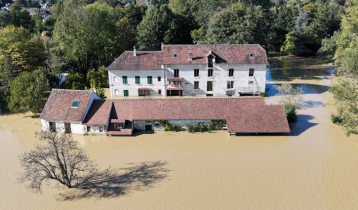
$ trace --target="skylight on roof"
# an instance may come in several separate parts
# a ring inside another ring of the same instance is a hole
[[[179,56],[175,53],[174,55],[173,53],[173,57],[176,58]]]
[[[254,54],[252,53],[249,54],[250,57],[254,57]]]
[[[78,108],[80,102],[75,100],[74,100],[71,105],[71,108]]]

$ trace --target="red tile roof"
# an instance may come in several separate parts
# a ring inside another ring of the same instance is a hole
[[[84,117],[85,111],[86,111],[94,91],[76,90],[52,89],[51,93],[49,97],[41,114],[40,118],[50,121],[82,121]],[[78,108],[71,108],[72,102],[75,100],[80,102]]]
[[[126,51],[113,62],[106,70],[162,70],[162,64],[195,64],[199,65],[208,63],[207,58],[208,54],[213,54],[216,58],[216,63],[235,64],[267,64],[268,62],[266,52],[259,44],[234,44],[232,45],[162,45],[162,51],[137,51],[137,56],[134,56],[134,51]],[[191,52],[193,56],[192,62],[189,59],[189,52]],[[174,58],[173,54],[177,54],[177,58]],[[253,57],[248,56],[252,53]]]
[[[111,65],[106,68],[108,70],[161,70],[161,68],[162,60],[161,62],[162,53],[158,51],[137,51],[137,56],[134,56],[133,51],[126,51],[114,61]]]
[[[98,100],[94,100],[90,109],[83,123],[83,124],[88,125],[106,125],[112,106],[113,102],[111,101]]]
[[[162,56],[162,60],[163,64],[208,64],[207,58],[208,54],[212,53],[216,58],[216,63],[235,64],[268,64],[266,52],[260,45],[256,44],[229,44],[227,45],[163,45],[162,48],[163,55]],[[192,61],[189,61],[189,52],[191,52],[193,57]],[[253,53],[254,57],[250,58],[249,53]],[[174,58],[173,54],[177,54],[177,58]]]
[[[252,110],[249,112],[239,112],[235,115],[226,117],[228,128],[228,133],[290,133],[289,125],[286,119],[286,115],[283,106],[279,105],[269,106],[266,105],[263,110]]]

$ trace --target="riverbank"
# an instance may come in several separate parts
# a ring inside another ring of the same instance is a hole
[[[288,136],[228,136],[226,132],[217,132],[200,134],[161,132],[130,137],[84,136],[75,136],[75,138],[102,170],[111,165],[115,176],[104,181],[100,190],[80,191],[73,189],[55,188],[53,183],[44,187],[42,194],[35,194],[28,191],[22,184],[18,183],[17,178],[21,170],[18,160],[18,155],[33,148],[36,141],[34,132],[40,129],[40,121],[28,115],[14,115],[0,116],[0,202],[0,209],[37,209],[133,209],[137,210],[198,209],[240,209],[245,210],[272,209],[276,210],[299,209],[356,209],[358,205],[358,177],[354,175],[358,168],[358,136],[346,137],[340,126],[330,123],[330,115],[334,110],[334,102],[328,90],[332,83],[330,66],[317,63],[322,66],[322,73],[315,73],[316,68],[309,65],[301,65],[305,71],[293,73],[299,76],[280,73],[280,67],[272,66],[270,85],[288,82],[300,85],[305,93],[299,111],[298,122],[292,127],[293,133]],[[266,99],[267,103],[273,103],[279,100],[274,91],[269,93],[270,97]],[[287,62],[286,66],[290,65],[291,58],[280,58]],[[295,71],[300,71],[300,67],[296,64]]]

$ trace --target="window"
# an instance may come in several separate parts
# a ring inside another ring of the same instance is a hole
[[[65,133],[71,133],[71,124],[69,123],[65,123]]]
[[[194,69],[194,77],[199,77],[199,69]]]
[[[159,83],[161,81],[161,77],[159,76],[157,78]]]
[[[114,76],[113,79],[114,82],[117,82],[118,81],[118,77],[116,76]]]
[[[56,123],[54,122],[49,122],[50,132],[56,132]]]
[[[123,82],[123,84],[128,84],[128,81],[127,76],[123,76],[122,78]]]
[[[127,90],[123,90],[123,95],[127,97],[128,95],[129,97],[129,91]]]
[[[207,91],[213,91],[213,81],[208,81],[207,84]]]
[[[119,90],[118,89],[114,89],[116,90],[114,91],[115,95],[119,95]]]
[[[253,58],[251,57],[254,57],[254,55],[255,54],[251,53],[250,52],[249,57]]]
[[[233,77],[234,75],[234,69],[229,69],[229,77]]]
[[[179,77],[179,69],[174,69],[174,77]]]
[[[179,56],[175,53],[174,55],[173,53],[173,57],[176,58]]]
[[[71,107],[72,108],[78,108],[80,102],[75,100],[75,101],[72,102]]]
[[[208,69],[208,77],[212,77],[213,75],[213,69]]]
[[[197,90],[199,89],[199,81],[194,81],[194,89]]]
[[[162,95],[160,94],[162,94],[162,90],[160,88],[158,91],[158,94]]]
[[[248,81],[248,84],[253,84],[253,81]]]
[[[148,76],[147,78],[147,82],[148,84],[152,84],[152,76]]]
[[[140,84],[140,76],[135,76],[135,84]]]
[[[123,129],[123,123],[114,123],[114,130],[119,130]]]
[[[255,76],[254,75],[254,69],[249,69],[249,77]]]
[[[227,89],[233,89],[234,87],[234,81],[228,81],[227,84]]]
[[[104,126],[99,126],[99,132],[103,132],[104,130]]]
[[[87,132],[91,132],[91,127],[89,126],[87,126]]]

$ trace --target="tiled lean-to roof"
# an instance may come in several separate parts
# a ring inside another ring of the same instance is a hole
[[[93,91],[81,90],[74,90],[56,89],[52,89],[52,90],[40,117],[41,119],[57,121],[82,121],[92,96],[94,94]],[[71,108],[73,101],[79,101],[78,108]]]
[[[100,100],[94,100],[90,109],[88,112],[88,113],[83,122],[83,124],[88,125],[106,125],[109,117],[113,102],[112,101],[108,101],[102,100],[98,99]]]
[[[210,54],[214,55],[217,64],[267,64],[268,62],[266,52],[260,45],[256,44],[227,44],[223,45],[162,45],[162,51],[137,51],[135,57],[133,51],[126,51],[113,62],[106,70],[161,70],[163,65],[179,64],[186,65],[192,64],[199,65],[203,65],[208,63],[207,57]],[[189,59],[189,53],[192,53],[192,59]],[[175,53],[177,57],[173,57]],[[254,56],[250,56],[251,53]]]

